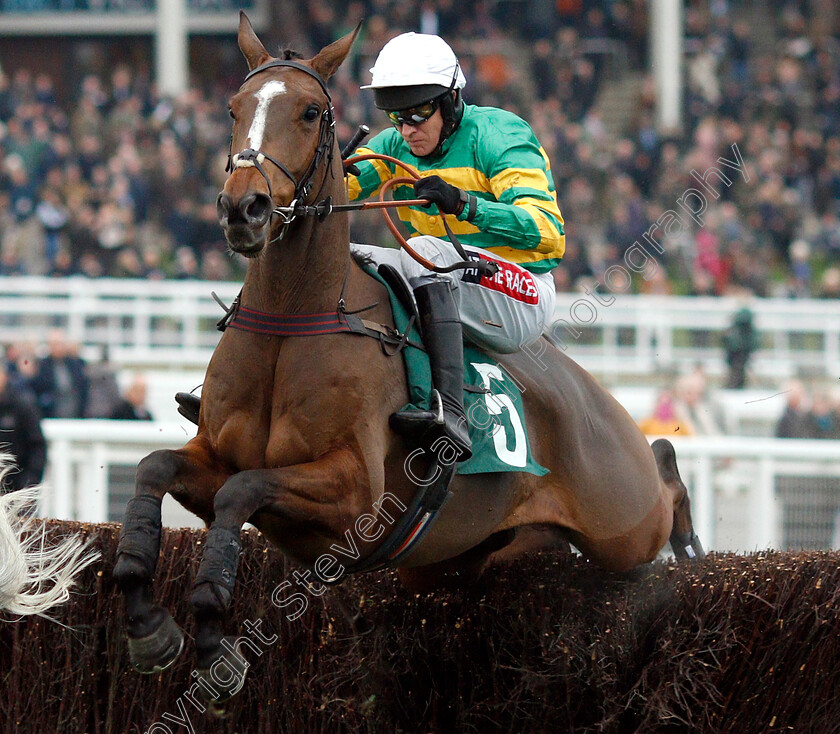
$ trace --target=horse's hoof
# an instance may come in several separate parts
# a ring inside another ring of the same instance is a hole
[[[162,622],[156,630],[147,636],[140,638],[128,637],[129,654],[132,666],[136,671],[142,674],[155,674],[167,669],[173,664],[183,650],[184,644],[184,635],[167,611]]]
[[[225,651],[220,647],[220,653],[213,663],[207,668],[197,670],[194,674],[198,682],[201,695],[211,706],[216,716],[224,716],[226,710],[222,705],[235,695],[243,688],[249,664],[245,659],[236,653]],[[236,638],[227,638],[232,644]]]
[[[691,547],[694,552],[694,560],[701,560],[706,557],[706,553],[697,535],[692,533]]]
[[[678,562],[684,562],[699,561],[706,557],[706,553],[697,535],[693,532],[679,535],[677,535],[671,538],[671,546],[675,557]]]

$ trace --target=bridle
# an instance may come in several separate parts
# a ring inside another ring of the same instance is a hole
[[[268,187],[269,196],[274,204],[272,183],[262,165],[267,160],[273,164],[292,181],[295,187],[293,199],[289,206],[275,206],[271,213],[281,217],[282,230],[276,239],[281,239],[290,224],[298,217],[300,207],[304,205],[310,193],[314,176],[322,162],[326,158],[328,171],[332,161],[335,136],[335,125],[334,112],[330,93],[323,77],[310,67],[292,60],[274,59],[252,70],[246,75],[243,84],[256,75],[273,67],[292,67],[307,74],[318,82],[327,98],[327,105],[321,115],[318,144],[308,167],[299,180],[294,175],[286,165],[263,151],[251,148],[244,149],[236,154],[232,153],[233,132],[231,132],[228,160],[225,171],[231,173],[238,168],[254,167],[264,178]],[[327,179],[326,174],[322,186]]]

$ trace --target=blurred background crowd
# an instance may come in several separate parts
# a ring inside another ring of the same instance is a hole
[[[676,294],[832,297],[840,294],[840,32],[810,11],[808,2],[765,2],[767,24],[749,23],[756,4],[720,0],[686,3],[686,69],[685,128],[677,135],[660,132],[654,123],[653,81],[647,74],[647,3],[643,0],[538,0],[527,2],[427,0],[420,2],[311,0],[284,20],[293,46],[307,56],[366,18],[356,52],[332,81],[341,141],[346,141],[360,122],[379,130],[386,122],[360,84],[368,82],[370,61],[388,38],[407,29],[441,33],[460,53],[468,80],[467,102],[508,107],[530,121],[548,153],[567,230],[567,256],[555,273],[558,290],[574,290],[597,281],[692,184],[690,170],[703,172],[737,146],[750,175],[749,184],[737,177],[706,210],[703,227],[689,228],[666,241],[658,272],[633,284],[635,291]],[[74,70],[74,79],[59,81],[41,70],[19,67],[0,72],[0,273],[161,278],[237,279],[243,263],[226,255],[213,203],[222,183],[230,124],[224,103],[240,82],[245,62],[233,56],[225,73],[197,79],[189,92],[175,99],[158,96],[146,68],[128,65]],[[387,245],[390,239],[377,214],[366,213],[353,219],[353,238]]]

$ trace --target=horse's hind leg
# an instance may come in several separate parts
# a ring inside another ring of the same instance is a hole
[[[679,474],[673,445],[667,439],[659,439],[651,445],[661,480],[672,493],[673,498],[674,516],[672,531],[670,535],[670,543],[675,556],[678,561],[698,559],[705,557],[705,552],[696,534],[692,523],[688,491]]]
[[[119,542],[113,576],[125,599],[127,622],[128,646],[132,665],[138,672],[151,674],[167,668],[178,656],[183,646],[183,635],[167,610],[152,601],[152,583],[160,550],[161,528],[161,505],[163,497],[175,484],[201,468],[189,461],[189,452],[184,449],[178,452],[166,450],[157,451],[144,458],[137,467],[135,495],[128,503]]]

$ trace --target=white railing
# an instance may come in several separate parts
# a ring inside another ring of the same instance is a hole
[[[737,309],[746,304],[752,311],[763,342],[750,367],[755,375],[777,380],[801,370],[828,376],[840,375],[840,303],[834,300],[813,300],[709,298],[570,294],[559,294],[552,333],[565,352],[588,370],[611,382],[633,375],[646,375],[703,362],[710,374],[721,375],[726,370],[719,338]],[[220,336],[214,325],[223,313],[210,294],[213,290],[228,304],[240,290],[240,284],[193,281],[153,281],[122,279],[0,277],[0,342],[43,339],[45,328],[62,327],[94,357],[107,345],[111,359],[117,366],[204,369]]]
[[[838,540],[837,513],[840,508],[840,441],[775,439],[723,436],[719,437],[693,437],[674,440],[681,475],[690,491],[694,523],[701,540],[713,549],[745,551],[787,547],[796,543],[796,537],[785,518],[788,508],[781,490],[783,485],[792,485],[797,496],[795,501],[806,508],[805,519],[816,527],[832,526],[827,539],[811,545],[834,546]],[[813,480],[821,480],[821,497],[809,497],[814,491]]]
[[[778,380],[805,369],[813,374],[840,375],[840,303],[835,300],[749,299],[698,297],[628,296],[576,296],[572,294],[558,294],[555,322],[550,331],[566,349],[566,353],[593,373],[615,379],[623,375],[646,375],[673,368],[685,368],[702,361],[713,374],[724,374],[725,366],[720,337],[739,308],[746,306],[754,313],[754,324],[761,338],[761,347],[754,357],[751,370],[754,374]]]
[[[118,365],[141,367],[149,365],[172,365],[181,368],[204,368],[220,337],[215,325],[224,312],[211,296],[212,291],[229,304],[240,290],[240,284],[193,281],[154,281],[122,279],[7,277],[0,279],[0,342],[41,341],[47,328],[61,328],[74,341],[95,352],[107,347],[111,361]]]
[[[112,511],[114,503],[123,504],[114,496],[116,489],[110,480],[112,470],[116,467],[133,468],[147,455],[158,448],[180,448],[196,431],[187,424],[154,422],[95,420],[65,420],[49,419],[42,422],[43,430],[48,443],[48,464],[43,483],[45,487],[39,511],[41,516],[97,523],[121,519],[121,512]],[[171,502],[166,502],[164,522],[168,525],[197,525],[197,520]]]
[[[831,547],[837,543],[836,519],[840,506],[840,441],[814,441],[732,437],[714,438],[685,438],[674,441],[681,473],[690,490],[695,525],[702,541],[709,549],[746,551],[790,546],[803,536],[811,546]],[[43,427],[49,442],[49,465],[45,483],[48,488],[41,510],[45,516],[94,522],[120,519],[124,503],[131,495],[130,479],[134,467],[145,455],[158,448],[180,448],[195,432],[189,423],[161,423],[46,420]],[[167,525],[201,524],[171,502],[165,506],[164,520]],[[800,522],[813,525],[813,532],[797,536],[790,526],[793,509],[800,513]],[[119,488],[108,485],[114,468],[120,468],[125,476]],[[785,485],[793,489],[793,502],[786,492]]]
[[[79,2],[61,4],[61,10],[46,8],[20,9],[9,3],[5,10],[0,12],[0,36],[111,35],[131,35],[152,34],[160,28],[153,0],[142,2],[112,2],[96,3]],[[187,2],[185,24],[190,33],[233,33],[237,27],[239,6],[243,3],[228,3],[229,7],[208,7],[198,2]],[[255,28],[261,29],[268,23],[268,0],[256,0],[244,4]]]

